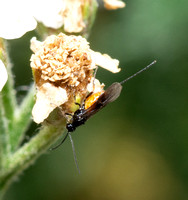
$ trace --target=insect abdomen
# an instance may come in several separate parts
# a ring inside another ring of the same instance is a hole
[[[99,97],[103,92],[103,91],[95,93],[94,93],[89,96],[85,101],[85,109],[87,109],[93,105],[98,99]]]

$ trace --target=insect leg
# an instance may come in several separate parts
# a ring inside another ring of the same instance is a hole
[[[67,133],[62,141],[56,146],[51,148],[50,150],[54,150],[58,148],[62,143],[63,145],[63,143],[66,139],[69,134],[69,132],[67,132]]]
[[[72,116],[73,116],[73,115],[69,113],[65,113],[65,115]]]
[[[93,92],[95,89],[95,83],[96,75],[98,68],[98,66],[97,66],[94,73],[93,78]]]
[[[79,105],[77,106],[81,107],[81,104],[77,102],[75,102],[75,105]]]

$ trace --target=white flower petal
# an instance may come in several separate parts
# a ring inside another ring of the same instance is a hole
[[[0,91],[1,91],[5,84],[8,78],[8,77],[7,71],[4,64],[0,59]]]
[[[90,93],[91,92],[95,93],[103,91],[104,86],[103,82],[101,85],[99,81],[99,80],[93,77],[92,77],[91,81],[87,86],[87,91]]]
[[[30,48],[33,52],[37,52],[42,46],[43,44],[44,43],[39,41],[35,38],[37,37],[32,37],[30,41],[31,45],[30,43]]]
[[[104,5],[106,9],[113,10],[121,8],[124,8],[126,4],[120,0],[102,0],[104,1]]]
[[[36,6],[33,9],[33,15],[36,19],[38,21],[44,24],[45,26],[57,29],[58,28],[60,28],[63,24],[63,16],[61,15],[61,11],[64,7],[64,0],[33,0],[33,4]]]
[[[68,99],[67,95],[66,90],[60,87],[56,87],[54,86],[50,83],[44,83],[37,92],[36,97],[36,102],[34,106],[32,111],[33,119],[38,124],[43,122],[55,108],[65,103]]]
[[[83,17],[83,11],[82,7],[83,1],[79,0],[65,0],[65,7],[66,7],[63,11],[64,23],[64,27],[65,31],[70,32],[81,32],[85,26],[84,20]]]
[[[122,69],[118,68],[119,64],[119,61],[116,59],[112,59],[109,55],[105,54],[100,54],[102,53],[92,51],[92,59],[94,60],[95,64],[114,73],[116,73],[120,71]]]
[[[32,30],[36,28],[37,23],[35,19],[33,17],[31,13],[31,9],[29,9],[29,6],[27,1],[21,0],[5,0],[1,2],[0,21],[0,37],[7,39],[15,39],[20,37],[26,33],[27,32]]]

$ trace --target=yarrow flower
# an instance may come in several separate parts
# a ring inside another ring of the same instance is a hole
[[[45,26],[50,28],[57,29],[63,27],[65,32],[75,33],[83,31],[86,25],[84,20],[84,11],[85,7],[90,7],[88,6],[93,4],[91,0],[36,0],[29,1],[21,0],[5,0],[1,2],[0,23],[0,37],[7,39],[14,39],[19,38],[27,32],[35,29],[37,25],[37,21],[42,23]],[[107,9],[114,9],[123,8],[126,4],[119,0],[104,0],[104,4]]]
[[[4,64],[0,59],[0,77],[1,75],[0,82],[0,92],[2,90],[8,78],[7,70],[6,69]]]
[[[37,90],[36,98],[36,102],[32,112],[33,118],[36,123],[40,123],[44,121],[55,108],[59,107],[62,112],[67,113],[73,112],[72,110],[72,106],[75,102],[75,98],[84,99],[88,93],[94,90],[99,91],[103,90],[104,84],[100,84],[98,80],[93,78],[93,70],[98,66],[100,66],[111,71],[115,73],[121,71],[118,67],[119,61],[111,58],[107,55],[103,55],[98,52],[95,52],[90,49],[89,44],[86,39],[80,36],[68,36],[62,33],[57,36],[53,35],[46,38],[45,42],[38,42],[34,37],[31,41],[31,48],[34,53],[31,57],[31,67],[33,71],[35,81]]]

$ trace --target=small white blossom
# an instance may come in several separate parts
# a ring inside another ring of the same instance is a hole
[[[31,10],[27,1],[23,0],[3,0],[5,1],[1,1],[0,8],[1,8],[0,15],[0,37],[1,37],[5,39],[14,39],[19,38],[25,34],[27,32],[32,30],[36,28],[37,23],[31,13]]]
[[[61,14],[61,10],[63,10],[65,5],[64,2],[64,0],[33,0],[32,3],[34,8],[33,9],[33,15],[37,21],[41,22],[47,27],[53,28],[55,29],[60,28],[63,24],[63,17]]]
[[[7,71],[4,64],[0,59],[0,91],[1,91],[5,84],[8,78],[8,77]]]
[[[96,93],[104,91],[103,89],[105,85],[103,83],[101,84],[98,79],[97,79],[94,77],[92,77],[91,81],[87,86],[87,90],[89,93],[93,92],[91,93]]]
[[[60,87],[56,87],[50,83],[44,83],[40,88],[37,93],[36,96],[36,102],[33,108],[32,113],[32,114],[34,117],[35,122],[39,124],[39,123],[43,122],[55,108],[58,107],[66,102],[68,99],[67,95],[66,90]]]
[[[85,26],[85,25],[83,17],[83,7],[85,3],[88,4],[90,0],[38,0],[32,0],[34,6],[33,11],[33,15],[37,21],[42,23],[43,24],[47,27],[55,29],[61,28],[64,24],[64,30],[67,32],[81,32]]]

